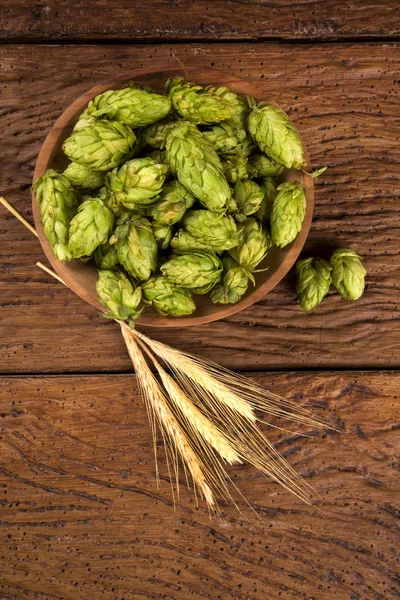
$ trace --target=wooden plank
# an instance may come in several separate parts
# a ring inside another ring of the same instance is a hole
[[[105,0],[95,0],[89,3],[76,0],[65,2],[46,0],[40,2],[3,0],[0,15],[1,20],[0,35],[5,40],[27,41],[104,40],[124,40],[130,43],[143,40],[246,40],[287,39],[301,40],[388,37],[399,36],[398,5],[394,0],[386,0],[373,4],[364,0],[331,0],[327,2],[320,0],[308,1],[298,0],[287,2],[280,0],[269,2],[262,0],[196,0],[189,2],[182,0],[152,0],[151,4],[137,0],[114,0],[112,6]]]
[[[292,277],[288,277],[260,303],[224,321],[183,331],[150,330],[152,336],[185,350],[200,353],[234,369],[370,367],[400,365],[400,328],[398,294],[400,279],[398,252],[399,226],[399,167],[400,142],[398,112],[399,51],[396,45],[330,44],[319,46],[272,44],[228,44],[207,46],[193,44],[178,49],[174,46],[51,46],[1,46],[2,77],[2,128],[9,142],[2,147],[3,168],[0,183],[4,195],[29,219],[31,215],[29,188],[35,159],[45,135],[58,115],[71,101],[94,84],[139,65],[161,64],[177,55],[184,63],[227,69],[259,86],[265,98],[272,98],[288,110],[301,132],[315,166],[328,165],[328,171],[317,184],[315,215],[305,253],[327,254],[338,245],[351,246],[364,257],[368,271],[366,295],[358,303],[348,303],[332,292],[317,311],[304,315],[296,302]],[[0,323],[1,369],[6,372],[114,371],[131,369],[117,326],[98,317],[93,310],[33,266],[43,256],[38,241],[0,207],[2,242],[0,277],[2,286]]]
[[[222,507],[222,515],[210,517],[203,505],[196,509],[191,493],[184,488],[174,513],[168,481],[162,480],[160,490],[155,486],[151,436],[144,407],[138,396],[134,376],[14,377],[0,379],[1,449],[0,482],[0,598],[141,598],[246,600],[250,599],[387,600],[398,598],[399,441],[397,399],[400,373],[390,372],[256,374],[251,377],[276,392],[312,406],[315,413],[343,426],[343,434],[312,432],[311,439],[291,433],[270,429],[269,437],[323,497],[315,508],[307,507],[245,465],[230,470],[230,474],[262,520],[241,504],[243,515],[231,507]],[[159,462],[161,475],[166,477],[167,472],[161,451]]]

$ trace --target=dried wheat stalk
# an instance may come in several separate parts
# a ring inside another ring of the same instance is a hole
[[[133,337],[129,333],[125,327],[121,327],[122,334],[135,370],[145,399],[150,409],[154,414],[159,426],[167,436],[170,442],[174,446],[185,463],[193,479],[194,484],[198,487],[209,507],[213,507],[215,501],[212,490],[206,481],[203,471],[204,467],[196,455],[192,448],[189,440],[166,402],[165,395],[155,379]]]

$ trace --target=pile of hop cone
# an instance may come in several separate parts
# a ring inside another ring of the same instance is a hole
[[[194,295],[209,294],[213,303],[236,303],[245,293],[258,267],[272,246],[284,247],[294,240],[301,229],[306,209],[305,187],[297,181],[277,185],[277,178],[284,168],[302,169],[306,163],[301,140],[285,113],[273,105],[241,97],[226,87],[202,87],[178,77],[167,81],[164,96],[136,83],[100,94],[91,101],[63,145],[63,151],[71,161],[63,173],[50,169],[34,183],[44,231],[59,261],[78,259],[95,261],[98,267],[97,293],[109,317],[127,321],[132,327],[145,303],[164,315],[179,316],[192,314],[196,309]]]

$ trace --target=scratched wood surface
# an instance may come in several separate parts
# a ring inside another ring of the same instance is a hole
[[[123,40],[128,43],[144,40],[157,41],[164,39],[181,41],[197,39],[202,41],[229,40],[292,39],[302,41],[306,40],[395,37],[400,35],[400,22],[398,16],[398,3],[394,0],[383,0],[377,4],[363,0],[293,0],[274,0],[270,1],[260,0],[153,0],[149,3],[138,0],[113,0],[112,4],[106,0],[93,0],[89,3],[81,0],[70,0],[62,2],[55,0],[2,0],[0,11],[0,39],[22,41]]]
[[[399,598],[399,473],[398,402],[399,372],[388,370],[400,367],[399,259],[400,125],[398,116],[400,68],[398,3],[393,0],[371,3],[364,0],[196,0],[112,1],[2,0],[0,8],[0,128],[2,135],[0,192],[30,221],[30,185],[36,157],[46,134],[62,110],[88,88],[131,69],[181,59],[185,64],[216,67],[247,79],[287,110],[302,133],[314,166],[328,165],[328,171],[317,184],[314,221],[304,254],[327,254],[338,245],[351,246],[364,257],[368,272],[366,295],[356,304],[347,303],[332,291],[319,309],[305,316],[297,305],[291,275],[254,307],[223,321],[183,331],[146,331],[156,338],[184,350],[207,356],[232,369],[253,371],[250,376],[274,391],[310,406],[315,413],[344,428],[342,434],[304,430],[313,437],[300,437],[287,422],[288,432],[268,428],[270,439],[322,496],[314,508],[306,506],[244,464],[229,471],[257,514],[242,505],[243,515],[224,505],[220,516],[211,518],[184,487],[174,513],[165,462],[160,451],[161,486],[156,486],[150,429],[118,328],[34,266],[44,256],[36,239],[0,207],[0,402],[0,598],[11,600],[169,599],[256,600],[394,600]]]
[[[315,253],[326,255],[339,244],[352,247],[364,257],[368,272],[366,294],[358,303],[348,303],[333,292],[312,314],[303,314],[296,301],[292,276],[288,276],[262,302],[223,321],[182,331],[150,330],[154,337],[185,350],[205,355],[231,368],[256,370],[290,368],[396,367],[400,365],[399,259],[398,246],[400,218],[399,201],[400,124],[398,119],[400,56],[397,44],[206,44],[143,46],[100,45],[84,46],[4,45],[0,47],[2,113],[0,126],[8,141],[2,148],[3,167],[0,171],[0,190],[26,218],[31,219],[30,194],[31,176],[40,145],[59,113],[90,86],[138,66],[174,61],[174,54],[185,63],[226,69],[258,85],[266,98],[272,98],[286,108],[302,133],[314,166],[328,165],[328,170],[317,184],[314,221],[304,255]],[[98,317],[95,311],[34,266],[43,256],[37,240],[0,206],[2,249],[0,258],[1,306],[0,323],[1,369],[7,373],[128,371],[131,367],[117,326]]]
[[[0,598],[35,599],[143,598],[181,600],[210,598],[228,600],[288,599],[339,600],[395,600],[399,595],[398,517],[400,513],[398,373],[352,372],[308,373],[280,373],[251,375],[260,383],[306,405],[318,415],[343,428],[343,434],[303,430],[312,438],[296,436],[293,426],[286,423],[291,432],[269,431],[269,436],[297,470],[315,487],[322,497],[314,508],[307,507],[245,465],[230,470],[231,475],[254,509],[255,515],[241,503],[243,514],[224,505],[221,516],[210,518],[203,504],[197,510],[191,494],[183,487],[178,505],[174,513],[165,463],[160,457],[161,487],[155,485],[151,434],[133,375],[3,377],[0,381]]]

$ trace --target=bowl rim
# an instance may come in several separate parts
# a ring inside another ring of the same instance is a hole
[[[213,313],[196,316],[196,312],[184,317],[163,316],[145,311],[137,321],[139,325],[154,327],[185,327],[199,325],[219,320],[235,314],[247,308],[262,298],[278,284],[293,266],[305,243],[311,226],[314,204],[314,179],[302,171],[290,169],[288,178],[300,180],[306,187],[306,213],[301,230],[294,241],[285,248],[285,256],[281,263],[265,282],[259,284],[248,294],[235,304],[221,305],[221,309]],[[33,181],[44,174],[55,153],[55,149],[66,128],[79,111],[84,109],[93,97],[107,90],[134,79],[138,79],[142,76],[165,72],[180,74],[184,71],[181,67],[175,67],[169,64],[160,64],[125,72],[116,78],[94,86],[73,101],[62,113],[52,127],[41,147],[36,163],[33,175]],[[51,246],[44,233],[40,217],[39,205],[32,189],[32,208],[35,225],[42,248],[51,265],[71,290],[88,303],[104,313],[104,308],[94,295],[87,291],[81,269],[76,266],[78,261],[63,263],[55,258]],[[242,94],[262,98],[263,94],[257,87],[243,79],[213,68],[193,67],[189,66],[185,69],[194,79],[201,73],[206,77],[210,72],[217,81],[219,74],[223,86],[235,85],[242,87]],[[305,168],[310,169],[309,156],[297,128],[293,125],[301,140],[307,163]],[[283,110],[279,105],[268,99],[269,103]]]

